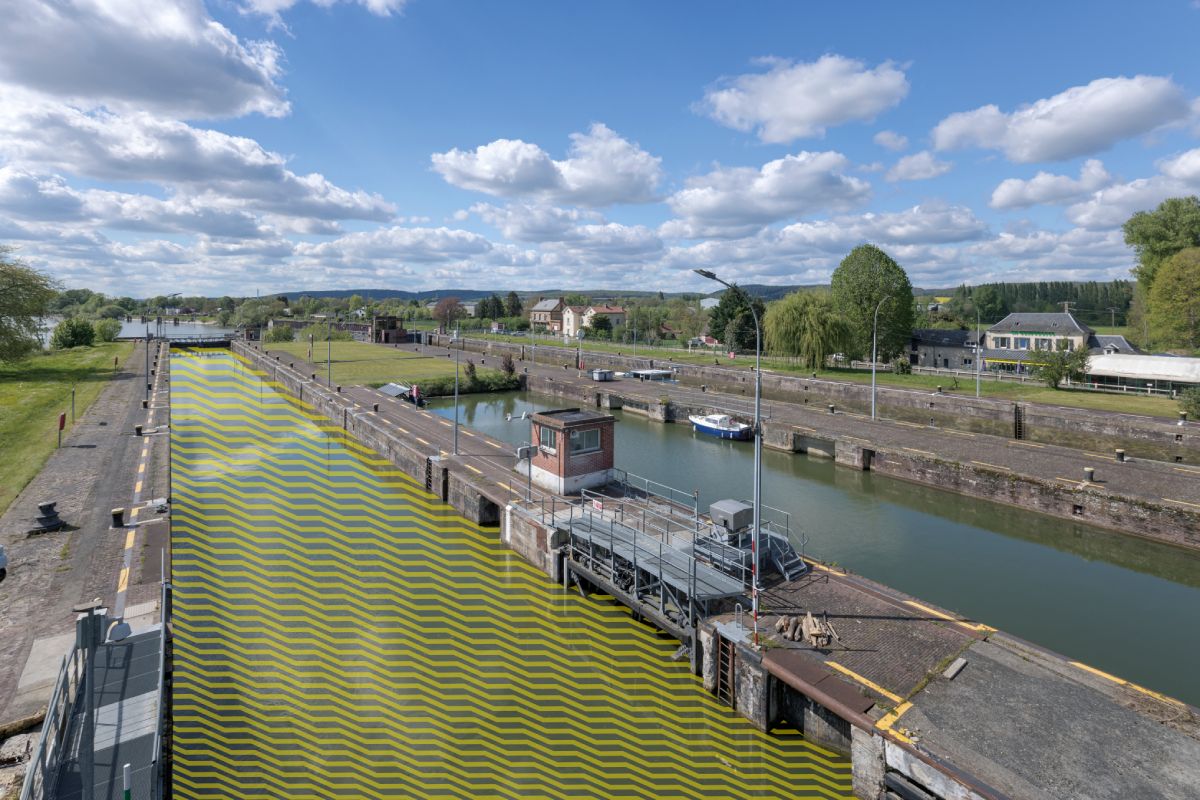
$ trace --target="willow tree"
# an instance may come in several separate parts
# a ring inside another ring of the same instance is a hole
[[[767,308],[764,324],[767,350],[773,354],[799,360],[808,369],[818,369],[824,366],[829,356],[845,350],[851,339],[851,327],[845,318],[837,313],[828,295],[797,290]]]
[[[38,336],[39,321],[57,294],[54,281],[45,274],[30,268],[12,256],[12,249],[6,246],[0,246],[0,362],[12,362],[19,361],[41,346]]]

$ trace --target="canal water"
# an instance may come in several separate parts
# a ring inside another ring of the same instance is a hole
[[[764,454],[763,502],[791,513],[793,531],[802,529],[809,554],[1129,680],[1200,706],[1200,554],[894,479],[835,466],[831,461],[767,450]],[[700,495],[701,508],[726,497],[748,499],[752,493],[753,444],[718,440],[692,432],[689,425],[666,425],[617,411],[616,466]],[[459,417],[465,424],[517,445],[529,440],[529,422],[519,419],[523,412],[563,406],[561,401],[530,394],[462,397]],[[451,401],[430,401],[437,413],[452,417]]]
[[[850,795],[849,764],[787,730],[764,735],[705,693],[685,663],[670,659],[678,644],[631,619],[619,605],[563,591],[498,542],[496,533],[470,524],[380,459],[269,387],[226,351],[195,351],[172,357],[174,656],[174,797],[181,798],[595,798],[844,798]]]

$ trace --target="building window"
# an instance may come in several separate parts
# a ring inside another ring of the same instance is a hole
[[[964,357],[963,362],[964,366],[971,366],[973,363],[973,359],[968,357]]]
[[[1014,340],[1014,348],[1018,350],[1028,350],[1030,346],[1030,340],[1026,337],[1016,337]]]
[[[1009,337],[994,337],[994,347],[1000,349],[1005,349],[1009,348]]]
[[[597,428],[592,429],[571,431],[570,436],[570,454],[575,455],[593,452],[600,450],[600,430]]]
[[[554,429],[542,426],[539,430],[539,443],[542,450],[552,453],[556,453],[556,438]]]
[[[1036,350],[1041,351],[1047,351],[1051,349],[1054,340],[1046,339],[1036,339],[1034,341]]]

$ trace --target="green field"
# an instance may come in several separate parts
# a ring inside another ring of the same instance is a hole
[[[133,343],[119,342],[38,355],[16,365],[0,365],[0,442],[4,442],[3,457],[0,461],[0,513],[8,507],[17,495],[40,470],[57,443],[57,418],[59,413],[68,413],[67,433],[70,429],[71,388],[76,387],[76,418],[81,417],[114,374],[113,359],[117,358],[124,362],[132,351]]]
[[[1029,378],[1024,383],[1010,380],[1000,381],[984,373],[981,387],[983,396],[1012,400],[1153,416],[1175,417],[1180,409],[1177,402],[1166,398],[1096,392],[1081,390],[1052,390],[1039,381]],[[740,355],[731,361],[724,352],[689,352],[682,348],[637,346],[584,339],[583,352],[608,352],[645,358],[672,360],[677,363],[750,367],[753,363],[753,356]],[[973,377],[959,377],[956,388],[953,377],[944,375],[898,375],[888,371],[878,371],[877,378],[878,385],[905,388],[935,390],[940,384],[947,393],[974,396],[975,384]],[[823,379],[862,383],[871,383],[870,371],[843,369],[817,370],[817,376]],[[764,371],[809,375],[813,372],[783,358],[763,357]],[[560,338],[502,336],[478,334],[471,337],[529,345],[533,344],[562,346]]]
[[[333,385],[379,385],[389,382],[409,384],[442,384],[446,381],[453,381],[456,361],[452,358],[429,356],[424,346],[419,353],[414,345],[403,345],[399,348],[354,341],[335,341],[330,344],[330,367]],[[463,353],[460,362],[460,369],[464,370],[468,358],[475,361],[480,379],[499,376],[499,358],[482,357],[476,353]],[[308,357],[308,344],[299,342],[262,345],[270,353],[285,353],[302,360]],[[319,379],[324,382],[327,376],[326,361],[327,352],[326,343],[320,341],[315,345],[312,359]],[[465,382],[465,372],[459,376]]]

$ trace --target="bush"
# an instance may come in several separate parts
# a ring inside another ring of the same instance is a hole
[[[93,323],[93,327],[96,339],[101,342],[113,342],[119,336],[122,326],[118,319],[106,318]]]
[[[89,321],[79,318],[70,318],[62,321],[55,328],[51,340],[51,346],[55,349],[64,349],[83,346],[91,346],[95,338],[95,330]]]
[[[478,373],[473,384],[460,379],[459,394],[506,391],[520,389],[520,379],[515,375],[510,376],[494,370],[485,370]],[[430,378],[423,381],[416,381],[420,389],[421,394],[426,397],[449,396],[454,395],[454,376],[439,378]]]
[[[892,371],[896,374],[912,374],[912,364],[907,360],[901,357],[892,362]]]
[[[295,329],[289,325],[275,325],[267,330],[264,337],[264,341],[271,343],[278,343],[291,342],[295,340]]]
[[[314,324],[301,329],[296,337],[301,341],[308,342],[311,335],[313,342],[323,342],[328,339],[334,341],[348,341],[353,338],[349,331],[341,330],[334,328],[331,329],[325,325],[319,324]]]
[[[511,353],[505,353],[501,362],[501,369],[504,375],[511,377],[515,375],[516,369]]]
[[[1196,421],[1200,421],[1200,387],[1193,387],[1184,390],[1180,393],[1179,398],[1180,410],[1186,412],[1190,418]]]

